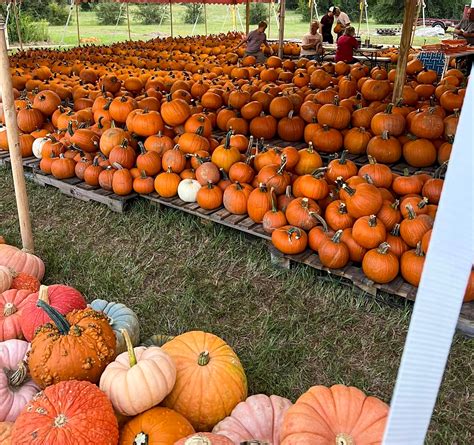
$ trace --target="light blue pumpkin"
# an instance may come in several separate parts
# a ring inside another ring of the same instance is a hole
[[[127,350],[126,343],[119,329],[124,329],[128,332],[133,345],[138,345],[140,336],[139,321],[137,316],[134,311],[129,308],[122,303],[108,302],[106,300],[96,299],[89,306],[96,310],[104,313],[107,317],[116,337],[116,353],[117,355]]]

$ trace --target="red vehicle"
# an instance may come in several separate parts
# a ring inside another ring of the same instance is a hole
[[[454,28],[459,22],[459,20],[446,19],[434,18],[425,18],[425,22],[426,26],[439,27],[443,28],[445,32],[450,28],[448,27],[452,27]],[[417,26],[423,26],[423,20],[422,18],[418,18],[417,22]]]

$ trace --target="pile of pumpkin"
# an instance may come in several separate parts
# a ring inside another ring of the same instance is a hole
[[[5,244],[0,245],[0,443],[6,445],[65,444],[136,445],[143,444],[178,445],[237,445],[247,441],[257,444],[381,443],[389,407],[377,398],[367,396],[357,388],[335,385],[331,387],[313,386],[294,403],[280,396],[259,394],[248,396],[246,375],[238,356],[222,339],[210,333],[194,331],[171,337],[156,335],[140,346],[139,321],[137,315],[123,304],[96,299],[88,305],[79,291],[66,285],[39,286],[45,269],[40,258]]]
[[[40,159],[40,170],[59,179],[75,177],[120,195],[157,193],[164,198],[180,197],[184,202],[195,202],[208,211],[223,206],[232,214],[247,215],[271,234],[274,245],[285,254],[296,254],[310,247],[327,268],[343,268],[350,261],[361,264],[366,276],[378,284],[392,281],[399,274],[412,285],[418,285],[444,180],[423,174],[398,176],[387,166],[403,158],[412,166],[421,168],[448,161],[464,95],[462,72],[450,69],[439,83],[435,71],[424,69],[419,59],[408,62],[408,80],[403,92],[403,101],[395,105],[389,102],[395,72],[354,64],[283,60],[270,56],[265,65],[254,66],[254,57],[223,52],[235,45],[238,35],[226,35],[212,47],[208,39],[199,49],[186,39],[156,41],[118,44],[114,48],[128,66],[118,67],[116,59],[100,65],[111,51],[108,47],[76,49],[58,55],[55,51],[25,53],[25,58],[14,58],[13,78],[16,91],[21,146],[25,157],[32,153]],[[308,148],[276,147],[264,143],[277,135],[288,143],[306,141]],[[159,68],[163,56],[174,56],[181,70],[164,71]],[[345,154],[369,154],[370,163],[360,168],[346,158]],[[6,131],[0,131],[0,148],[8,148]],[[158,57],[154,66],[143,64],[146,54]],[[320,153],[337,157],[324,166]],[[215,130],[227,131],[225,139],[214,138]],[[30,64],[36,54],[43,66]],[[473,299],[471,289],[465,299]]]

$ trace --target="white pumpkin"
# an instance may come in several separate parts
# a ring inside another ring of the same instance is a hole
[[[201,187],[200,183],[196,180],[192,179],[184,179],[179,183],[178,190],[178,195],[181,200],[185,202],[196,202],[196,198],[197,194]]]
[[[49,140],[51,140],[47,137],[41,137],[35,139],[32,146],[32,150],[33,154],[36,158],[41,159],[42,157],[42,148],[45,143]]]
[[[4,266],[0,266],[0,293],[2,293],[7,290],[11,288],[12,280],[13,282],[13,277],[11,271],[8,267]]]

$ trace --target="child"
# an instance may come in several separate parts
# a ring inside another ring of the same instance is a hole
[[[358,48],[359,44],[355,37],[355,27],[350,26],[345,29],[344,33],[337,41],[337,48],[335,58],[336,62],[341,61],[348,63],[356,63],[357,61],[353,55],[353,50]]]

